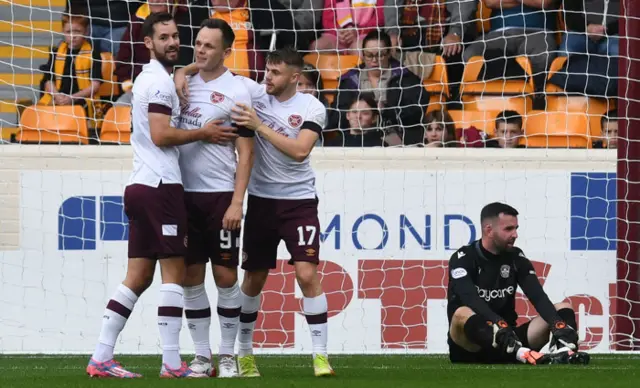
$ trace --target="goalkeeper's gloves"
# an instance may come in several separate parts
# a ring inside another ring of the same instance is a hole
[[[573,351],[577,351],[579,338],[577,331],[572,327],[568,325],[563,321],[557,321],[552,325],[551,330],[551,338],[549,346],[549,351],[554,352],[565,347],[570,349]]]
[[[522,346],[521,342],[514,331],[503,319],[499,321],[494,323],[493,326],[493,347],[500,350],[504,353],[510,354],[515,352]]]

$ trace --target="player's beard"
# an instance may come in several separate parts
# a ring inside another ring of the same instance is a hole
[[[159,53],[154,51],[156,58],[163,66],[168,67],[176,65],[179,61],[179,47],[169,47],[161,54]],[[174,51],[176,54],[175,59],[169,59],[167,56],[167,50],[175,50],[168,53],[173,55]]]

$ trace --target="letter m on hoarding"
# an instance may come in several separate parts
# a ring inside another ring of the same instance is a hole
[[[96,196],[77,196],[68,198],[63,202],[58,211],[58,250],[95,250],[98,239],[104,241],[126,241],[128,237],[128,220],[124,212],[122,196],[100,196],[98,204]]]

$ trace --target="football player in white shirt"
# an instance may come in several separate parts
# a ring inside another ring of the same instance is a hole
[[[270,270],[277,267],[277,247],[283,239],[291,256],[289,263],[294,265],[298,283],[303,294],[303,311],[310,328],[313,350],[313,363],[315,376],[328,376],[334,373],[327,356],[327,299],[322,289],[317,271],[319,261],[320,229],[318,214],[318,201],[315,188],[315,176],[308,157],[325,124],[326,110],[322,103],[311,95],[297,92],[297,85],[304,63],[301,56],[293,49],[284,49],[269,53],[267,60],[265,84],[261,85],[247,78],[238,76],[247,86],[251,94],[253,107],[241,104],[234,111],[233,121],[238,125],[255,131],[255,160],[248,188],[248,206],[244,227],[242,267],[245,271],[241,288],[242,302],[238,339],[239,345],[238,364],[240,377],[260,377],[253,354],[253,334],[260,304],[260,296]],[[190,95],[184,74],[193,74],[194,66],[189,65],[174,76],[179,95]]]
[[[315,175],[310,165],[309,154],[316,143],[325,124],[326,110],[322,103],[311,95],[297,92],[297,85],[304,63],[300,54],[291,49],[283,49],[269,53],[266,60],[265,85],[259,85],[245,78],[252,94],[254,108],[240,103],[234,110],[233,122],[256,132],[256,159],[248,190],[249,194],[244,236],[242,267],[245,271],[242,287],[243,300],[239,341],[239,362],[241,374],[258,374],[252,351],[252,337],[261,294],[270,269],[276,268],[277,249],[280,241],[284,241],[291,256],[289,264],[294,265],[298,284],[303,294],[303,311],[310,329],[313,349],[313,363],[315,376],[328,376],[334,373],[327,356],[327,299],[321,286],[317,270],[320,246],[320,226],[318,216],[318,200],[315,188]]]
[[[114,360],[114,346],[139,297],[150,285],[154,276],[156,261],[160,262],[162,280],[157,318],[163,352],[160,376],[166,378],[209,377],[205,374],[193,372],[180,358],[179,341],[183,310],[183,281],[186,270],[185,266],[187,222],[181,175],[178,160],[179,151],[177,146],[197,141],[216,142],[227,141],[235,136],[234,128],[218,126],[214,121],[194,131],[177,129],[180,105],[170,73],[178,59],[179,43],[177,26],[169,13],[153,13],[145,21],[142,28],[145,46],[150,50],[150,60],[136,80],[133,87],[132,126],[133,172],[124,194],[124,208],[129,220],[128,261],[126,277],[108,303],[104,312],[98,344],[85,371],[92,377],[138,378],[142,375],[127,370]]]
[[[211,363],[210,336],[211,310],[204,283],[207,263],[211,262],[212,270],[218,293],[217,310],[221,334],[218,377],[237,377],[238,373],[234,352],[241,311],[241,298],[239,286],[237,282],[239,258],[240,229],[243,213],[243,204],[253,161],[253,131],[238,127],[238,137],[234,143],[219,144],[192,143],[180,147],[180,167],[182,173],[189,224],[188,233],[187,274],[184,285],[185,315],[195,347],[196,356],[190,366],[192,370],[212,375],[216,372]],[[199,72],[189,78],[190,95],[182,110],[180,128],[196,130],[209,120],[223,120],[230,126],[232,110],[238,102],[251,106],[251,97],[242,80],[236,77],[224,66],[224,60],[230,56],[235,36],[233,30],[225,21],[218,19],[206,19],[201,25],[195,42],[196,64]]]

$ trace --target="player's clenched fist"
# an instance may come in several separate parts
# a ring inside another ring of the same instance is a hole
[[[509,326],[506,322],[501,320],[493,324],[493,347],[500,350],[505,353],[510,354],[512,353],[522,346],[521,342],[511,326]]]
[[[256,130],[262,123],[254,109],[244,104],[238,103],[232,110],[233,114],[232,119],[238,126],[242,126],[248,129],[252,130]]]
[[[572,327],[566,324],[565,322],[559,321],[554,324],[551,329],[552,333],[552,338],[549,347],[552,352],[556,350],[561,348],[566,347],[574,351],[578,351],[578,345],[579,337],[577,331]]]
[[[215,144],[219,144],[231,141],[237,138],[239,136],[236,134],[237,128],[229,126],[220,125],[225,121],[221,120],[213,120],[208,122],[203,125],[202,130],[205,132],[203,141]]]

